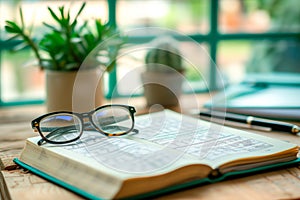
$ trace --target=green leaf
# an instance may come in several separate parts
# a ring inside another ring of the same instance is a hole
[[[104,25],[102,23],[100,19],[96,20],[95,23],[97,32],[98,40],[102,40],[102,34],[104,29]]]
[[[49,28],[53,30],[53,31],[60,32],[60,30],[59,30],[55,27],[45,22],[43,22],[43,26],[44,25]]]
[[[6,21],[6,25],[5,28],[7,32],[12,33],[20,33],[18,34],[22,33],[22,29],[14,22],[10,21]]]
[[[20,34],[21,32],[9,26],[5,26],[5,30],[9,33],[11,33]]]
[[[86,45],[85,47],[89,50],[87,51],[91,51],[97,44],[95,44],[95,39],[92,34],[85,34],[84,37],[83,37]]]
[[[23,32],[25,27],[25,26],[23,14],[22,9],[20,6],[19,11],[21,22]]]
[[[70,9],[68,12],[66,17],[65,14],[65,8],[66,7],[63,6],[59,7],[59,9],[61,17],[61,25],[63,28],[63,29],[67,30],[69,26],[69,21],[70,15],[69,17],[70,13],[69,15]]]
[[[76,20],[79,16],[83,10],[86,5],[86,2],[84,2],[76,15],[74,20]]]
[[[50,13],[54,20],[55,19],[60,25],[61,23],[61,21],[50,7],[48,7],[48,9]]]
[[[55,66],[53,66],[53,61],[50,59],[41,59],[41,62],[42,68],[52,70],[56,69],[55,68]]]
[[[83,40],[79,37],[74,37],[72,38],[71,39],[71,43],[81,43],[82,41]]]
[[[65,68],[69,70],[73,70],[78,68],[78,66],[79,68],[78,63],[73,62],[75,63],[69,63],[65,65]]]
[[[68,10],[67,14],[67,18],[66,19],[68,23],[66,24],[69,24],[70,20],[70,10]]]
[[[54,56],[55,59],[58,60],[63,60],[64,58],[64,53],[62,52],[60,53],[59,53],[55,55]]]
[[[53,32],[49,34],[46,34],[42,40],[41,40],[39,44],[40,48],[46,51],[48,51],[52,53],[56,54],[64,50],[65,46],[65,42],[66,43],[64,39],[59,33]]]
[[[62,7],[59,7],[59,9],[61,16],[61,23],[62,21],[64,25],[65,23],[66,19],[65,21],[64,10],[64,6],[60,6]]]

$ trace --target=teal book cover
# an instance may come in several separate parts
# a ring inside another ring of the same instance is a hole
[[[213,174],[209,177],[184,183],[165,188],[155,191],[135,196],[128,198],[129,199],[142,199],[154,197],[176,192],[186,189],[203,185],[204,184],[211,184],[229,179],[242,177],[264,172],[275,171],[273,170],[299,165],[300,161],[300,158],[296,158],[298,159],[292,161],[284,162],[263,166],[252,168],[252,169],[229,172],[225,174],[211,173]],[[101,200],[103,198],[95,196],[72,185],[66,183],[62,180],[56,179],[56,178],[45,173],[44,172],[24,163],[17,158],[15,158],[14,161],[18,165],[47,180],[71,191],[88,199]]]

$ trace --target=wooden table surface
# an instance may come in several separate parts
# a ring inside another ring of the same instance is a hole
[[[1,163],[0,185],[1,199],[23,200],[42,199],[53,199],[57,200],[64,199],[81,199],[83,198],[65,189],[55,185],[29,172],[19,168],[12,161],[13,157],[18,157],[24,145],[26,137],[37,136],[31,129],[30,122],[32,119],[46,112],[44,106],[31,106],[29,107],[17,107],[4,109],[0,109],[0,155]],[[225,181],[213,184],[196,187],[159,197],[156,199],[241,199],[245,200],[249,199],[300,199],[300,164],[299,166],[259,174]],[[300,137],[286,133],[272,132],[255,132],[257,133],[299,144],[300,146]],[[139,103],[131,100],[130,104],[139,107],[145,103]],[[196,107],[186,103],[185,112]],[[200,104],[207,99],[207,97],[200,100]]]

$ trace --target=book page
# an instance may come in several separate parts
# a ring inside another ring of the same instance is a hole
[[[191,163],[200,163],[207,164],[215,168],[225,163],[244,158],[264,156],[273,154],[295,147],[296,145],[239,130],[218,125],[180,114],[172,111],[167,110],[136,117],[135,128],[139,130],[138,134],[121,137],[106,137],[96,132],[86,132],[77,145],[71,145],[64,148],[86,155],[92,158],[101,164],[111,169],[118,171],[132,173],[141,173],[148,174],[152,172],[157,172],[162,173],[170,170],[169,166],[175,168]]]
[[[193,157],[200,162],[210,163],[213,168],[217,168],[219,165],[239,159],[253,157],[265,156],[275,154],[288,149],[296,148],[297,145],[251,133],[227,127],[222,126],[172,112],[173,111],[166,111],[150,115],[142,116],[136,121],[136,128],[141,130],[141,134],[134,136],[160,145],[166,149],[171,148],[181,153],[176,156],[188,155]]]
[[[64,148],[71,151],[92,159],[109,169],[122,173],[122,176],[126,176],[125,178],[131,177],[131,175],[127,176],[126,173],[130,174],[145,175],[152,175],[164,173],[170,171],[171,168],[175,169],[183,166],[189,163],[192,163],[192,160],[186,157],[180,159],[176,159],[178,156],[178,152],[169,148],[167,150],[161,146],[145,141],[136,140],[131,137],[107,137],[95,132],[84,132],[84,135],[76,145],[65,146]]]
[[[74,152],[81,156],[76,159],[87,162],[91,165],[98,167],[104,167],[112,173],[125,179],[141,175],[155,175],[162,174],[189,164],[201,164],[208,165],[215,168],[225,163],[244,158],[264,156],[274,154],[295,147],[296,145],[230,128],[210,123],[194,118],[179,114],[168,110],[158,112],[136,117],[135,128],[139,130],[139,134],[115,137],[107,137],[98,132],[86,131],[82,135],[81,139],[74,143],[67,145],[53,145],[49,144],[45,145],[62,154],[61,147],[70,152]]]

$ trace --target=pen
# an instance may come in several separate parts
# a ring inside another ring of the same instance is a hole
[[[204,117],[214,119],[221,119],[240,123],[247,124],[251,126],[267,127],[274,131],[278,131],[287,132],[297,135],[300,131],[300,129],[297,125],[289,123],[261,118],[250,116],[243,115],[225,112],[213,111],[204,111],[199,113],[200,117]]]

